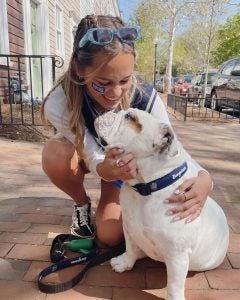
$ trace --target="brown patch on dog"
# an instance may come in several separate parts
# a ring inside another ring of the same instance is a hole
[[[158,144],[153,144],[153,146],[154,150],[160,154],[161,154],[166,150],[167,150],[169,146],[166,142],[165,144],[157,145]]]
[[[143,124],[139,123],[139,121],[136,115],[132,113],[127,113],[125,116],[126,119],[129,120],[130,124],[130,126],[138,135],[142,130],[142,125]]]

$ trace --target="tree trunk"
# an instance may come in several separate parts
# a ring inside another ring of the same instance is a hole
[[[171,11],[170,22],[169,39],[168,54],[168,58],[166,68],[165,83],[164,87],[165,86],[164,92],[169,93],[167,94],[171,93],[171,88],[172,70],[173,52],[174,46],[175,28],[176,9],[176,4],[174,1],[173,7]]]

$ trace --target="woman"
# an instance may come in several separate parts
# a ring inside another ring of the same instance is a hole
[[[84,187],[84,176],[88,170],[101,177],[101,195],[96,214],[96,227],[98,239],[102,242],[110,246],[117,244],[123,239],[123,235],[119,202],[120,180],[133,179],[137,174],[136,161],[132,153],[122,153],[121,149],[111,149],[104,155],[102,147],[103,141],[99,140],[94,129],[93,123],[96,116],[110,110],[126,109],[131,106],[146,110],[163,122],[170,123],[164,106],[160,98],[151,86],[138,80],[134,74],[134,68],[136,55],[133,44],[140,38],[140,29],[135,26],[126,26],[119,17],[90,15],[81,20],[76,33],[72,55],[68,69],[45,99],[42,108],[43,116],[57,129],[58,134],[47,142],[43,150],[43,169],[54,184],[72,198],[75,202],[72,220],[71,232],[78,237],[94,238],[94,227],[91,222],[91,207],[89,198]],[[176,219],[185,217],[187,222],[197,218],[211,188],[211,179],[208,173],[199,166],[199,175],[183,183],[175,193],[168,200],[174,202],[182,201],[182,205],[176,207],[169,213],[176,214]]]

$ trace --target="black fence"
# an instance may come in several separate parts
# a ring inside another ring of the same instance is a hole
[[[22,125],[41,126],[43,125],[40,118],[40,107],[44,97],[52,86],[56,79],[57,69],[60,69],[63,65],[63,60],[61,57],[52,55],[0,55],[1,60],[0,71],[0,125]]]
[[[179,115],[185,122],[188,118],[195,119],[225,119],[229,121],[235,121],[240,123],[240,100],[226,99],[219,99],[207,97],[206,98],[192,97],[189,94],[186,98],[178,95],[173,94],[169,94],[167,100],[167,107],[171,109],[175,115]]]

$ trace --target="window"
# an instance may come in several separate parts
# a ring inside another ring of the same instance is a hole
[[[71,11],[69,12],[70,20],[69,18],[70,30],[70,41],[71,53],[73,49],[73,44],[77,29],[78,25],[78,20],[73,11]]]
[[[190,83],[193,77],[191,76],[184,76],[184,82]]]
[[[62,55],[64,54],[63,39],[63,23],[62,10],[57,4],[56,7],[56,49],[58,53]]]
[[[221,74],[222,73],[224,75],[230,75],[235,63],[234,61],[231,61],[227,63],[222,70]]]
[[[6,0],[1,0],[3,1],[0,1],[0,41],[0,53],[3,54],[9,54],[9,41],[8,26],[7,11]],[[7,59],[3,57],[0,57],[0,64],[3,65],[7,65]]]
[[[236,61],[236,63],[233,69],[233,70],[237,70],[240,71],[240,60],[238,61]]]

